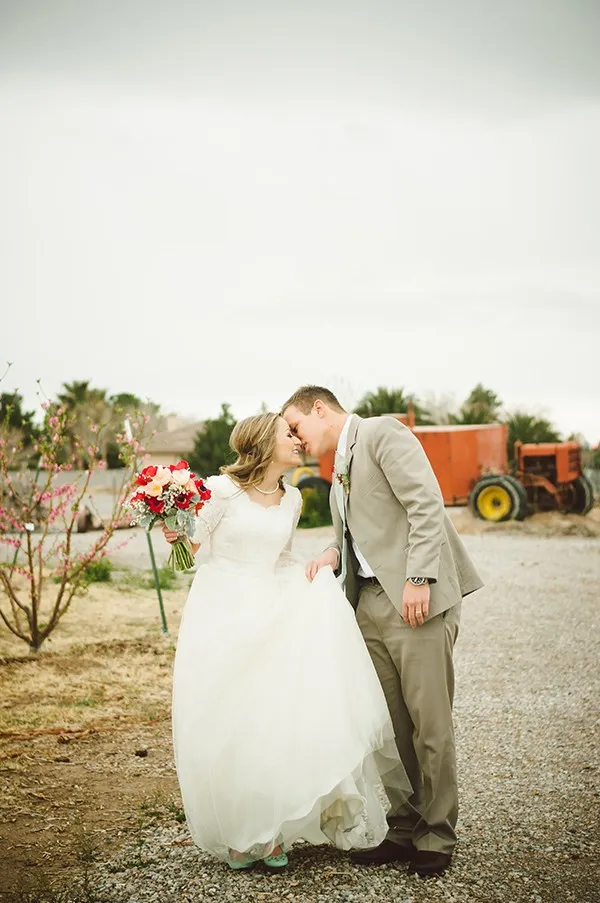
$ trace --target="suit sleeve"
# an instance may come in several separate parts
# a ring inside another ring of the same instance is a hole
[[[339,575],[341,568],[341,551],[343,526],[336,499],[333,481],[330,490],[329,502],[336,539],[326,547],[325,551],[332,549],[336,551],[338,555],[338,564],[335,573]]]
[[[406,577],[423,576],[434,582],[438,579],[441,547],[444,536],[444,504],[438,483],[422,446],[409,429],[392,418],[382,418],[371,438],[373,458],[382,471],[399,503],[406,509],[409,527]]]

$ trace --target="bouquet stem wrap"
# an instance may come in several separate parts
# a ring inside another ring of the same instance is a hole
[[[183,571],[188,570],[194,566],[195,560],[191,549],[189,540],[186,538],[178,540],[171,545],[171,553],[167,562],[167,566],[173,571]]]

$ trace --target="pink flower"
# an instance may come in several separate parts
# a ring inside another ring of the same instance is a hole
[[[170,482],[172,476],[171,472],[168,467],[162,466],[158,466],[154,479],[154,482],[160,483],[161,486],[164,486]],[[175,474],[172,475],[175,477]]]
[[[163,489],[163,485],[154,480],[146,486],[140,488],[140,491],[145,493],[148,496],[156,498],[162,494]]]

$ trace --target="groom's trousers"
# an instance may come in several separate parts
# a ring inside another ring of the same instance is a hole
[[[403,845],[412,843],[419,849],[452,854],[456,841],[455,829],[458,811],[455,746],[452,712],[454,688],[453,648],[459,629],[461,603],[415,628],[406,623],[379,584],[358,578],[361,586],[356,614],[358,623],[384,691],[394,728],[398,751],[412,785],[414,793],[401,808],[390,813],[388,839]]]

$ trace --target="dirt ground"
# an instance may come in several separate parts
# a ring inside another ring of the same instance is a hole
[[[574,536],[595,538],[600,536],[600,506],[596,505],[586,516],[553,512],[539,513],[527,518],[523,522],[509,521],[497,523],[482,520],[474,516],[468,508],[457,508],[448,510],[459,533],[465,535],[480,535],[486,533],[497,533],[520,536]]]
[[[2,698],[0,704],[0,862],[0,894],[56,881],[93,860],[108,857],[124,839],[158,816],[175,822],[181,815],[170,737],[170,689],[174,641],[190,578],[181,577],[177,589],[162,592],[170,634],[162,635],[156,592],[122,583],[93,584],[85,596],[75,601],[72,609],[36,661],[25,654],[22,644],[3,633],[0,640]]]
[[[52,899],[50,888],[64,886],[73,875],[85,874],[94,862],[112,860],[126,846],[142,859],[144,829],[149,825],[180,825],[183,817],[173,762],[170,735],[171,671],[179,620],[191,577],[180,576],[176,588],[163,591],[169,634],[161,634],[157,595],[126,571],[115,573],[113,583],[95,584],[79,599],[37,659],[26,655],[23,644],[4,631],[0,635],[0,899],[29,903]],[[465,512],[455,513],[460,531],[470,535],[468,544],[476,558],[484,548],[500,574],[505,565],[524,567],[533,554],[532,566],[538,565],[544,541],[531,545],[531,537],[553,536],[548,548],[568,550],[573,536],[600,537],[600,513],[597,509],[589,519],[541,516],[524,524],[492,527],[475,521]],[[321,547],[328,530],[306,531],[298,543],[304,552]],[[500,533],[503,558],[494,557],[494,534]],[[587,575],[586,592],[592,586]],[[591,541],[595,556],[599,548]]]

